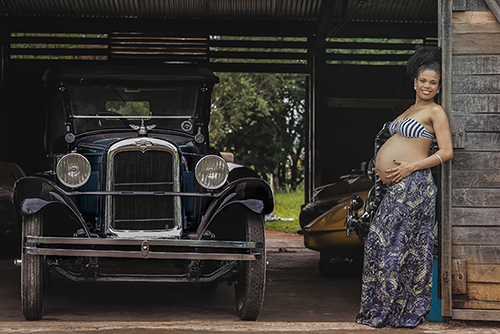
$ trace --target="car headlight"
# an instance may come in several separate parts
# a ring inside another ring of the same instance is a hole
[[[66,186],[72,188],[76,188],[80,187],[86,183],[90,177],[91,171],[91,166],[89,162],[85,157],[80,154],[76,153],[71,153],[62,157],[57,164],[56,171],[57,176],[60,182]]]
[[[202,158],[197,164],[195,168],[195,175],[197,180],[204,188],[211,189],[216,189],[222,186],[226,181],[228,176],[229,170],[227,163],[221,157],[213,155],[209,155]]]

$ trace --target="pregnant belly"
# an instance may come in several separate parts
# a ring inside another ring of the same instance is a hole
[[[376,157],[376,166],[377,172],[382,182],[388,184],[392,182],[387,179],[387,175],[386,170],[396,167],[397,165],[394,160],[398,161],[413,162],[426,158],[428,154],[430,145],[429,141],[427,139],[417,138],[404,138],[398,135],[395,135],[387,140],[383,146],[379,150]]]
[[[387,179],[387,174],[385,171],[389,169],[398,166],[394,162],[395,158],[397,160],[395,152],[394,153],[385,143],[380,149],[377,154],[376,159],[376,165],[377,173],[379,177],[383,183],[388,184],[392,182]]]

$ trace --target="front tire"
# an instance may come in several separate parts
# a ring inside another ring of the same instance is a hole
[[[21,269],[21,298],[24,317],[28,320],[38,320],[42,318],[43,312],[43,283],[44,261],[43,256],[27,254],[24,248],[25,238],[27,236],[41,236],[42,232],[42,215],[38,213],[33,215],[23,216],[22,221],[22,252],[21,256],[22,260]],[[32,246],[32,244],[26,244],[26,246]]]
[[[246,241],[250,241],[262,244],[262,248],[253,250],[253,252],[262,254],[260,259],[249,261],[240,261],[239,266],[239,271],[237,280],[235,284],[235,293],[236,309],[238,314],[242,320],[256,320],[262,306],[264,295],[266,275],[266,260],[264,219],[262,215],[251,212],[247,212],[246,216],[245,227]]]

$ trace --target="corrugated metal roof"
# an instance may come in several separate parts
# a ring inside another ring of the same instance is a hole
[[[397,21],[422,22],[437,21],[437,1],[430,1],[424,0],[420,1],[402,0],[374,0],[370,1],[349,1],[349,11],[354,19],[368,21]]]
[[[319,18],[327,2],[332,0],[100,0],[96,1],[82,0],[1,0],[0,5],[0,16],[98,17],[127,18],[209,19],[220,20],[276,20],[313,21]],[[349,16],[352,20],[376,20],[423,22],[436,21],[437,17],[436,0],[428,0],[410,1],[406,0],[346,0]],[[344,1],[336,1],[332,18],[341,18],[345,14],[342,10]]]
[[[2,0],[0,4],[0,14],[12,16],[24,15],[51,16],[71,16],[126,17],[149,18],[208,19],[280,19],[303,20],[314,20],[319,11],[322,0],[138,0],[134,1],[126,0],[101,0],[97,1],[79,0]]]

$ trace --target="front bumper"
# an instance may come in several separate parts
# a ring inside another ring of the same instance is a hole
[[[130,282],[158,282],[175,283],[190,282],[207,283],[219,279],[224,275],[237,269],[239,261],[250,261],[263,259],[265,248],[263,243],[240,241],[188,240],[168,240],[162,239],[144,240],[136,239],[42,237],[26,236],[24,250],[25,254],[37,255],[46,257],[48,266],[66,278],[75,281]],[[185,273],[179,274],[103,274],[93,270],[82,273],[74,273],[57,260],[63,257],[84,257],[89,259],[110,258],[133,259],[157,259],[186,260],[191,263],[187,266]],[[221,264],[217,269],[209,273],[201,273],[199,265],[206,260],[214,260]]]
[[[262,258],[262,253],[252,251],[264,249],[264,245],[260,243],[241,241],[188,240],[175,240],[155,239],[151,240],[129,239],[94,238],[79,238],[47,237],[25,236],[25,243],[31,245],[24,247],[26,254],[54,256],[72,256],[95,257],[157,259],[213,260],[229,260],[247,261],[256,260]]]

